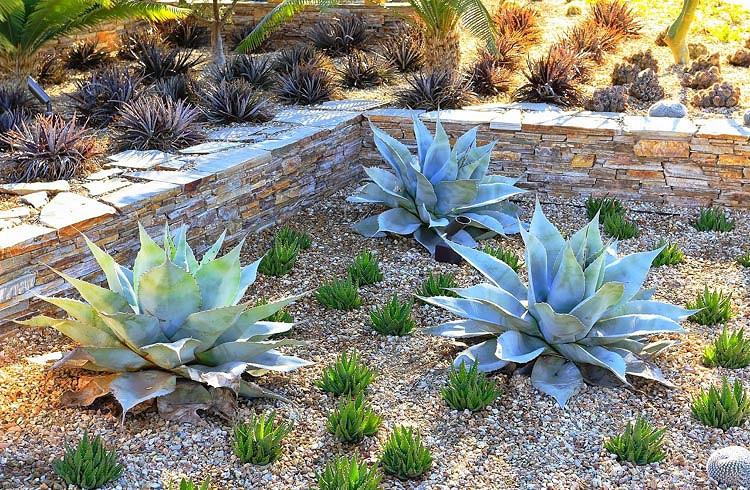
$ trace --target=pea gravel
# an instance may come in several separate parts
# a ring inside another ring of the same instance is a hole
[[[291,405],[266,400],[240,401],[239,417],[247,420],[253,412],[273,409],[297,425],[285,441],[282,459],[266,467],[241,464],[231,451],[230,424],[209,415],[200,427],[162,421],[151,407],[128,416],[124,425],[118,423],[118,407],[112,399],[102,399],[86,409],[62,409],[55,406],[62,392],[77,386],[86,372],[45,370],[42,356],[74,347],[68,340],[51,330],[25,329],[0,345],[0,488],[31,489],[65,488],[51,470],[51,463],[60,456],[64,442],[79,438],[84,430],[95,431],[119,453],[124,469],[122,477],[105,488],[128,489],[168,488],[184,476],[202,479],[208,475],[217,489],[314,489],[315,475],[335,454],[356,454],[375,465],[390,430],[398,423],[417,427],[435,458],[433,469],[421,480],[403,482],[388,476],[382,481],[385,489],[465,489],[712,488],[704,469],[711,451],[730,445],[749,446],[747,427],[723,431],[703,426],[691,418],[689,402],[701,387],[708,387],[724,374],[750,384],[749,369],[730,371],[704,368],[700,362],[702,350],[721,328],[686,323],[688,334],[678,337],[683,343],[656,359],[666,377],[678,386],[672,390],[636,380],[634,389],[586,387],[562,411],[552,399],[534,390],[527,376],[495,374],[504,394],[485,411],[473,414],[449,410],[439,395],[451,361],[462,347],[452,341],[423,334],[420,329],[450,318],[438,308],[416,304],[413,310],[418,327],[414,334],[402,338],[377,335],[368,326],[368,311],[396,292],[405,300],[432,271],[455,273],[460,285],[472,285],[481,279],[470,267],[435,263],[411,238],[364,239],[349,227],[374,209],[344,202],[353,189],[347,189],[293,216],[287,224],[310,232],[314,245],[302,253],[292,274],[281,277],[260,276],[246,298],[251,303],[315,289],[322,280],[344,275],[349,261],[365,247],[378,253],[385,281],[362,288],[363,307],[351,312],[325,310],[310,294],[289,309],[298,323],[291,336],[310,343],[289,351],[316,362],[314,366],[285,375],[269,374],[259,382],[294,401]],[[641,226],[642,236],[620,243],[621,252],[643,250],[662,238],[678,241],[687,255],[683,265],[653,269],[645,286],[657,288],[656,298],[683,305],[707,284],[733,293],[734,318],[728,323],[731,329],[748,325],[747,285],[750,272],[733,262],[736,256],[750,250],[750,212],[732,211],[738,222],[733,233],[696,232],[689,223],[699,211],[627,202],[629,216]],[[385,417],[380,433],[353,447],[337,443],[325,429],[326,414],[336,405],[336,398],[319,390],[313,383],[342,350],[356,348],[378,375],[366,394],[375,410]],[[618,462],[602,448],[603,439],[621,430],[626,422],[640,415],[667,429],[664,462],[643,467]],[[548,216],[568,235],[586,223],[582,200],[546,199],[543,205]],[[260,257],[268,247],[273,229],[250,237],[243,252],[244,263]],[[520,253],[523,244],[517,236],[499,241]],[[533,197],[525,196],[521,203],[528,220]]]

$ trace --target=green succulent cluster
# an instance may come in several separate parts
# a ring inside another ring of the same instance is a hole
[[[351,265],[348,266],[348,273],[351,280],[361,286],[377,283],[383,280],[383,275],[379,267],[379,258],[367,250],[362,250],[354,259]]]
[[[702,325],[711,326],[727,322],[733,315],[731,304],[732,293],[726,294],[720,290],[710,290],[705,286],[703,292],[699,294],[693,302],[688,303],[687,308],[697,311],[689,317],[693,321]]]
[[[268,414],[264,413],[259,416],[253,416],[248,423],[240,422],[234,425],[233,430],[234,437],[232,446],[236,454],[243,464],[248,462],[257,465],[267,465],[279,458],[282,450],[281,445],[282,441],[291,431],[293,427],[293,422],[275,424],[275,411]]]
[[[285,225],[276,232],[273,239],[274,243],[280,243],[289,245],[296,244],[300,250],[304,250],[309,249],[312,244],[312,240],[307,232],[300,232],[286,225]]]
[[[652,267],[655,268],[665,266],[681,264],[684,260],[684,254],[677,243],[667,242],[661,238],[654,248],[661,250],[652,263]]]
[[[604,231],[609,235],[620,240],[624,240],[640,236],[640,230],[635,222],[627,218],[624,214],[614,213],[610,213],[604,217],[603,224]]]
[[[363,392],[375,377],[375,373],[363,362],[360,354],[355,350],[350,354],[345,350],[333,365],[325,369],[320,380],[315,383],[321,390],[338,395],[358,395]]]
[[[721,367],[729,369],[738,369],[746,367],[750,364],[750,339],[744,338],[744,327],[730,334],[724,325],[721,335],[715,339],[713,343],[706,348],[703,355],[703,363],[708,367]]]
[[[747,268],[750,267],[750,253],[746,253],[741,255],[737,258],[737,263],[743,267]]]
[[[192,478],[188,479],[181,479],[178,490],[210,490],[210,477],[206,477],[206,479],[201,483],[195,482]]]
[[[272,276],[281,276],[290,273],[293,269],[297,261],[299,250],[299,245],[295,242],[288,243],[274,240],[268,252],[261,259],[258,270],[261,274]]]
[[[707,392],[703,390],[693,399],[691,410],[695,418],[704,424],[727,431],[728,428],[742,425],[750,412],[750,401],[747,396],[746,390],[737,378],[731,386],[725,376],[723,376],[721,389],[711,386]]]
[[[729,232],[733,230],[735,226],[735,220],[728,217],[721,209],[713,207],[702,209],[698,218],[692,222],[693,227],[698,231],[706,231]]]
[[[499,246],[494,248],[487,244],[482,251],[487,254],[499,259],[511,267],[515,272],[519,271],[521,263],[521,259],[517,254],[510,250],[505,249],[501,246]]]
[[[415,293],[417,297],[425,297],[444,296],[455,297],[459,296],[451,289],[458,287],[454,275],[449,273],[445,274],[442,273],[434,274],[430,272],[428,277]]]
[[[604,222],[606,217],[612,215],[625,215],[626,211],[624,207],[620,201],[616,199],[604,197],[595,198],[591,195],[584,204],[588,220],[593,220],[598,215],[600,223]]]
[[[316,473],[316,477],[319,490],[376,490],[380,488],[380,483],[382,476],[377,468],[369,469],[366,462],[359,462],[355,456],[350,459],[343,456],[339,458],[335,458],[327,463],[322,473]]]
[[[382,334],[387,335],[403,336],[412,332],[416,325],[411,315],[412,301],[401,303],[395,293],[390,300],[380,307],[373,309],[370,313],[371,327],[376,331]]]
[[[246,266],[240,264],[241,242],[222,257],[217,258],[223,244],[224,234],[210,247],[199,261],[187,241],[187,227],[182,227],[173,234],[165,225],[163,245],[157,244],[141,225],[140,246],[132,270],[117,263],[111,256],[86,238],[86,243],[107,277],[108,289],[60,273],[79,293],[84,301],[64,298],[42,298],[66,312],[70,318],[60,319],[41,316],[22,323],[33,326],[48,326],[56,329],[81,345],[54,364],[58,368],[66,367],[106,373],[94,378],[78,393],[69,394],[70,404],[89,405],[99,396],[113,394],[122,407],[123,421],[130,408],[156,397],[158,410],[164,417],[185,420],[185,416],[198,410],[221,410],[226,405],[218,402],[228,390],[246,397],[277,396],[242,376],[246,372],[252,375],[260,375],[270,370],[286,372],[311,364],[299,358],[283,354],[274,348],[302,343],[291,339],[270,340],[271,336],[286,332],[292,328],[292,324],[261,321],[300,297],[292,297],[253,307],[240,303],[256,277],[259,261]]]
[[[633,423],[628,423],[623,433],[612,437],[605,442],[605,448],[611,453],[616,455],[619,460],[632,462],[638,465],[643,465],[661,461],[666,457],[662,449],[662,444],[666,428],[662,428],[656,429],[646,420],[640,417]]]
[[[329,432],[342,442],[347,443],[357,443],[362,441],[365,436],[372,436],[376,434],[380,427],[382,422],[382,417],[376,414],[365,400],[361,393],[358,396],[342,400],[339,404],[328,416],[326,425]]]
[[[385,472],[403,480],[417,478],[423,474],[431,468],[433,461],[430,450],[423,445],[419,433],[410,428],[400,426],[396,426],[385,444],[383,454],[381,458],[381,463]]]
[[[122,473],[123,467],[118,463],[115,449],[108,451],[97,434],[92,440],[85,432],[76,447],[66,445],[63,458],[53,463],[53,470],[69,485],[73,485],[86,490],[99,488],[106,483],[118,479]]]
[[[322,283],[314,294],[316,298],[322,305],[332,309],[341,310],[352,310],[358,308],[362,302],[358,290],[358,284],[349,276],[344,279],[333,278],[329,281]]]
[[[454,410],[465,410],[476,411],[483,410],[493,402],[501,393],[496,383],[478,370],[478,364],[474,363],[468,370],[465,363],[462,362],[458,367],[452,366],[447,383],[441,390],[441,395],[449,406]]]
[[[288,312],[286,308],[282,308],[269,315],[261,320],[269,322],[290,323],[294,322],[292,315]],[[270,303],[264,298],[257,302],[256,306],[262,306],[267,305]]]

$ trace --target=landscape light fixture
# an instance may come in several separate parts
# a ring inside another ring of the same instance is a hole
[[[27,76],[27,85],[29,90],[36,99],[43,104],[45,104],[47,109],[45,115],[49,116],[53,113],[52,108],[51,100],[49,96],[39,84],[31,76]]]

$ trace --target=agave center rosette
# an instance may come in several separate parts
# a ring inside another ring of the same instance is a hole
[[[417,241],[434,254],[436,244],[442,243],[444,230],[458,215],[469,218],[470,224],[451,238],[455,242],[472,247],[476,246],[476,240],[519,231],[518,208],[506,199],[525,191],[514,186],[517,180],[499,175],[487,175],[493,143],[477,147],[476,137],[478,128],[473,128],[458,138],[452,150],[449,139],[438,118],[434,138],[424,124],[415,116],[414,125],[417,147],[417,157],[413,156],[407,147],[383,131],[371,124],[375,145],[394,173],[380,168],[366,168],[365,171],[371,181],[359,189],[356,194],[348,198],[349,202],[382,204],[392,209],[359,221],[353,226],[359,233],[369,237],[382,237],[387,232],[403,235],[413,234]]]
[[[21,323],[32,326],[50,326],[80,344],[55,364],[55,368],[77,368],[109,374],[93,378],[81,391],[64,395],[64,402],[71,405],[89,405],[98,397],[112,393],[123,408],[123,416],[136,405],[156,397],[160,413],[165,416],[196,418],[196,409],[224,411],[227,390],[249,397],[277,396],[241,376],[245,371],[258,376],[269,370],[287,372],[311,363],[282,353],[276,347],[302,344],[292,339],[270,340],[271,336],[289,331],[294,324],[262,321],[301,296],[294,296],[251,308],[240,302],[248,288],[255,280],[260,260],[243,267],[240,263],[241,242],[225,255],[217,259],[225,233],[212,245],[198,262],[186,238],[188,228],[182,227],[173,236],[166,226],[162,249],[139,224],[140,246],[132,270],[116,263],[112,257],[84,236],[86,243],[106,276],[108,289],[57,272],[77,290],[84,301],[65,298],[41,297],[46,301],[64,310],[70,318],[62,319],[40,316]]]
[[[677,342],[669,340],[648,342],[653,334],[684,332],[679,323],[696,311],[650,299],[654,291],[642,288],[653,260],[661,249],[618,257],[615,244],[604,244],[599,231],[598,216],[567,240],[546,218],[538,202],[528,231],[522,229],[529,284],[524,284],[512,268],[497,258],[465,246],[449,242],[450,246],[489,281],[467,288],[452,288],[459,298],[441,296],[421,299],[463,318],[431,328],[430,333],[457,339],[480,337],[484,340],[464,350],[455,361],[455,365],[477,363],[480,371],[494,371],[512,363],[521,364],[534,363],[531,373],[532,383],[537,389],[554,397],[562,408],[585,381],[591,384],[629,384],[628,376],[644,377],[670,386],[659,369],[649,358]]]

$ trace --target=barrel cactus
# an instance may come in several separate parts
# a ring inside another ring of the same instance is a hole
[[[100,373],[78,392],[65,394],[63,402],[69,405],[89,405],[98,397],[111,393],[122,406],[123,416],[136,405],[157,397],[159,412],[167,418],[195,419],[197,409],[217,411],[229,416],[234,392],[250,398],[275,395],[241,376],[245,371],[258,376],[269,370],[285,372],[310,364],[302,359],[282,354],[276,347],[301,344],[291,339],[269,340],[270,336],[288,331],[293,324],[261,321],[299,297],[291,297],[250,308],[240,302],[249,286],[254,282],[259,261],[242,267],[240,263],[241,242],[225,255],[217,259],[225,234],[221,236],[198,261],[186,238],[187,228],[182,226],[173,236],[165,226],[163,246],[158,245],[140,225],[140,246],[132,270],[116,263],[110,255],[86,238],[86,243],[106,276],[108,289],[57,272],[76,289],[84,301],[74,299],[46,297],[42,299],[64,310],[70,318],[62,319],[40,316],[21,323],[28,325],[52,327],[81,345],[63,356],[53,368],[78,368]]]
[[[714,451],[710,456],[707,463],[707,473],[709,477],[723,485],[748,487],[750,484],[750,451],[744,447],[740,446],[730,446]]]
[[[381,204],[392,209],[359,221],[353,228],[366,237],[381,237],[387,232],[403,235],[413,234],[417,241],[434,254],[436,244],[442,243],[444,230],[458,215],[471,219],[469,225],[454,235],[451,240],[472,247],[476,246],[475,240],[502,234],[518,232],[518,208],[506,199],[525,191],[514,186],[517,180],[497,175],[487,175],[493,143],[477,147],[477,128],[473,128],[458,138],[452,150],[448,136],[438,119],[434,138],[424,124],[416,116],[413,123],[417,146],[417,156],[412,155],[406,146],[375,126],[371,124],[375,145],[395,173],[379,168],[366,168],[365,171],[371,181],[359,189],[356,194],[348,198],[349,202]]]
[[[537,203],[529,230],[520,229],[526,246],[525,257],[528,273],[528,285],[524,284],[514,270],[502,261],[482,252],[454,243],[448,245],[490,281],[467,288],[451,288],[459,297],[441,296],[421,299],[463,318],[431,328],[431,333],[457,339],[483,337],[483,341],[464,350],[455,361],[456,365],[477,363],[480,371],[494,371],[511,363],[520,364],[533,363],[531,374],[532,384],[541,391],[555,398],[562,408],[585,381],[592,384],[629,384],[627,376],[640,376],[671,386],[648,358],[675,343],[668,340],[647,343],[652,334],[683,332],[679,322],[695,312],[651,299],[654,290],[641,289],[652,261],[661,249],[618,257],[615,244],[603,244],[598,225],[598,216],[567,240],[547,219]]]

